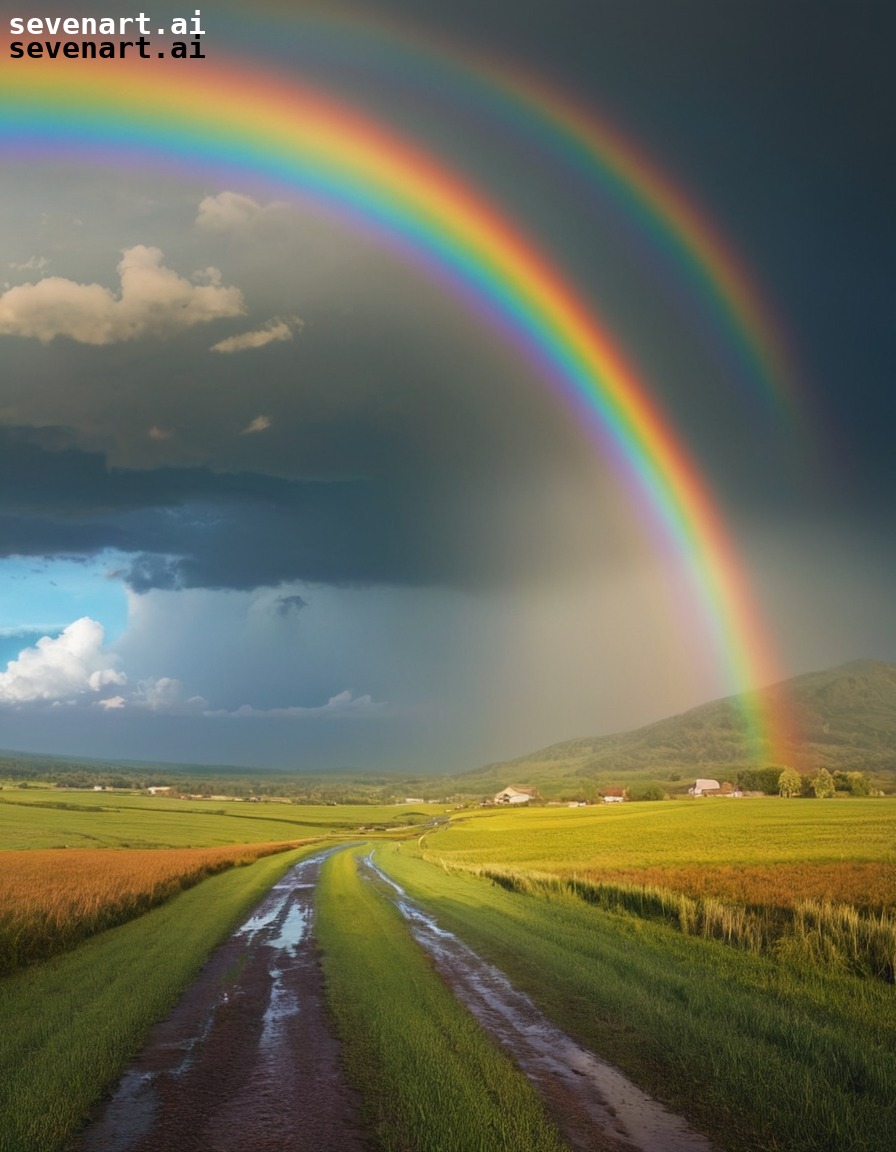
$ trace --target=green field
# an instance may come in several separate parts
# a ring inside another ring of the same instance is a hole
[[[535,869],[560,870],[715,864],[754,865],[794,862],[871,862],[896,866],[896,798],[827,801],[762,799],[711,799],[595,805],[583,808],[529,807],[476,810],[459,814],[448,826],[426,836],[426,849],[448,861],[515,865]]]
[[[124,794],[6,788],[0,795],[0,847],[10,849],[81,847],[183,847],[310,839],[375,841],[379,862],[447,927],[504,970],[555,1022],[734,1152],[878,1152],[896,1145],[896,1002],[891,970],[858,977],[817,926],[771,940],[765,951],[690,933],[654,915],[644,897],[615,903],[588,897],[589,877],[608,877],[619,892],[636,877],[663,877],[671,889],[708,876],[758,900],[774,876],[787,883],[859,884],[878,893],[861,923],[893,915],[892,882],[896,868],[896,800],[707,800],[607,806],[446,812],[444,806],[345,807],[175,799]],[[351,1076],[361,1092],[368,1124],[383,1152],[447,1148],[434,1133],[458,1133],[456,1147],[486,1152],[563,1147],[527,1084],[447,991],[389,903],[356,873],[350,851],[329,862],[319,895],[318,922],[330,995]],[[0,981],[0,1152],[57,1152],[217,942],[297,856],[292,852],[214,877],[128,924],[101,933],[71,952]]]
[[[399,805],[379,806],[318,806],[271,802],[263,803],[178,799],[140,795],[42,789],[3,789],[0,793],[0,849],[128,847],[134,848],[199,847],[243,843],[277,842],[325,836],[352,836],[361,830],[394,829],[425,824],[444,812],[444,807]]]
[[[477,873],[512,890],[530,894],[574,896],[586,903],[666,923],[689,935],[718,939],[754,953],[783,954],[845,973],[871,976],[892,983],[896,976],[896,803],[892,800],[805,801],[770,798],[749,800],[706,800],[597,806],[587,809],[483,810],[420,837],[426,857],[456,871]]]

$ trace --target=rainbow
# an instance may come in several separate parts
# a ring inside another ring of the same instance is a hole
[[[777,680],[774,657],[735,551],[700,473],[611,336],[531,242],[476,191],[430,157],[366,115],[310,87],[244,66],[236,60],[206,61],[200,69],[180,62],[96,62],[58,60],[5,67],[0,82],[0,153],[21,158],[61,157],[82,162],[165,164],[186,172],[213,171],[223,177],[260,181],[298,193],[326,211],[376,235],[447,286],[532,363],[608,455],[654,537],[673,551],[688,573],[713,647],[733,693]],[[790,740],[781,720],[757,702],[744,708],[756,757],[780,758]]]
[[[242,7],[222,11],[218,25],[226,39],[264,60],[281,58],[315,69],[325,85],[330,73],[366,74],[401,90],[407,103],[425,96],[428,107],[441,101],[449,118],[461,115],[465,132],[484,132],[489,123],[502,140],[521,139],[531,163],[533,147],[543,152],[543,170],[558,172],[558,179],[579,180],[587,197],[603,215],[609,207],[628,228],[652,271],[666,266],[670,302],[681,308],[684,300],[690,317],[699,324],[702,342],[718,351],[724,385],[738,382],[757,398],[767,423],[787,419],[790,434],[807,425],[800,379],[788,337],[740,254],[733,250],[706,210],[614,124],[550,87],[541,77],[413,27],[404,16],[400,24],[383,13],[328,2],[325,6],[266,13],[266,20],[248,20]]]

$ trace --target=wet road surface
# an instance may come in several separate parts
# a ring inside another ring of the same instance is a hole
[[[145,1049],[124,1075],[100,1117],[84,1131],[74,1147],[76,1152],[362,1152],[368,1149],[358,1116],[359,1100],[345,1082],[339,1062],[339,1050],[325,1005],[323,978],[313,934],[313,896],[324,855],[296,863],[232,937],[213,956],[167,1020],[155,1028]]]
[[[583,1048],[550,1022],[528,997],[516,990],[502,973],[479,956],[410,900],[402,888],[378,868],[370,856],[363,859],[362,868],[389,891],[416,940],[431,956],[436,968],[461,1002],[504,1047],[541,1094],[558,1128],[574,1148],[587,1152],[636,1149],[640,1152],[713,1152],[710,1142],[628,1080],[620,1071]]]
[[[312,928],[314,892],[324,854],[298,862],[208,963],[168,1018],[154,1029],[145,1048],[125,1073],[102,1112],[73,1145],[73,1152],[370,1152],[359,1117],[359,1097],[345,1082],[325,1000],[323,978]],[[504,975],[443,928],[367,857],[360,866],[396,902],[412,933],[461,1002],[504,1047],[536,1087],[565,1138],[579,1152],[713,1152],[710,1142],[631,1083],[621,1072],[584,1049],[544,1017],[528,997],[515,990]]]

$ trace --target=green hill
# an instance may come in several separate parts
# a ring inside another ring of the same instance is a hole
[[[103,761],[0,751],[0,781],[40,781],[65,787],[145,787],[149,784],[175,784],[187,793],[290,797],[308,802],[386,803],[407,796],[457,801],[491,796],[508,785],[536,787],[545,799],[595,799],[605,788],[628,787],[631,795],[653,783],[664,793],[684,793],[697,776],[736,782],[738,771],[757,766],[749,754],[742,708],[736,697],[712,702],[631,732],[563,741],[522,757],[451,776],[374,772],[348,768],[339,772],[277,771],[218,765],[156,764],[137,761]],[[831,670],[803,675],[758,693],[759,698],[772,695],[783,701],[803,739],[783,760],[804,771],[824,767],[831,771],[858,771],[869,775],[875,788],[896,792],[896,664],[859,660]]]
[[[751,766],[742,708],[737,697],[714,701],[634,731],[600,737],[585,737],[562,742],[513,760],[486,766],[455,778],[460,788],[488,792],[510,784],[537,786],[547,798],[652,779],[673,790],[685,790],[697,775],[733,779],[737,770]],[[896,665],[875,661],[856,661],[830,670],[802,675],[756,693],[761,707],[765,697],[773,697],[786,708],[803,740],[791,750],[790,762],[804,770],[823,767],[831,771],[860,771],[870,775],[878,787],[891,791],[896,784]]]

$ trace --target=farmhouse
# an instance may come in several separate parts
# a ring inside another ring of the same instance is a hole
[[[536,792],[536,788],[517,788],[509,786],[494,796],[494,804],[522,804],[527,803],[534,798]]]
[[[604,803],[620,803],[625,801],[624,789],[607,789],[603,795],[603,799]]]
[[[697,779],[693,787],[689,788],[689,793],[695,796],[718,795],[721,793],[721,785],[717,780],[711,779]]]

